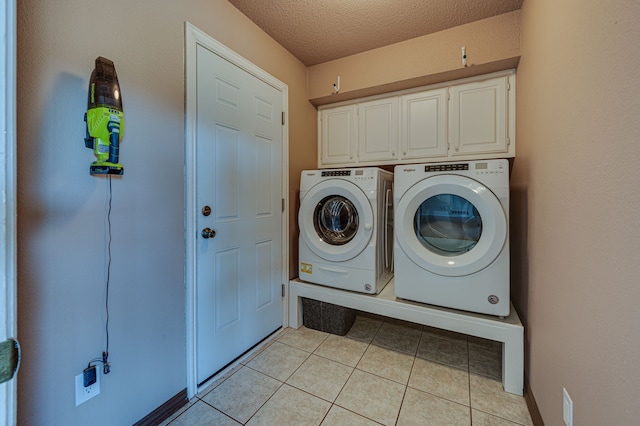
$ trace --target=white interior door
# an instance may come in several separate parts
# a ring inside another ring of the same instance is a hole
[[[194,195],[191,208],[194,234],[186,242],[194,245],[195,373],[198,387],[239,356],[283,325],[283,301],[282,286],[284,282],[283,241],[284,196],[283,183],[283,94],[281,90],[225,57],[209,46],[195,43],[195,74],[188,73],[195,78],[193,170],[186,173],[193,176]]]

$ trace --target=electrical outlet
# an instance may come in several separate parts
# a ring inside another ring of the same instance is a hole
[[[563,420],[566,426],[573,426],[573,402],[569,395],[567,390],[563,387]]]
[[[101,375],[99,369],[97,369],[96,374],[96,382],[86,387],[84,385],[84,372],[79,374],[75,376],[75,396],[76,406],[81,404],[94,397],[100,393],[100,377]]]

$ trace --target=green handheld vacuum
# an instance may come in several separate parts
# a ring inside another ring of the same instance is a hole
[[[95,61],[95,68],[92,73],[89,84],[88,107],[84,117],[86,124],[87,135],[85,139],[85,147],[93,149],[97,160],[90,165],[90,175],[123,175],[124,170],[123,165],[119,163],[119,146],[123,136],[124,126],[124,118],[121,95],[116,72],[113,62],[103,57],[98,57]]]

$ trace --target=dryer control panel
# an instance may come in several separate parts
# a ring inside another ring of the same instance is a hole
[[[429,165],[425,165],[425,172],[433,172],[454,171],[469,170],[469,163],[458,163],[456,164],[443,164]],[[485,167],[486,169],[486,163],[484,163]]]
[[[327,171],[322,171],[321,174],[322,177],[328,177],[347,176],[351,176],[351,170],[331,170]]]
[[[477,175],[491,175],[495,174],[500,175],[506,173],[508,168],[502,161],[494,161],[490,163],[488,162],[473,162],[473,168]]]
[[[503,163],[499,161],[494,161],[490,163],[486,162],[456,163],[436,164],[428,164],[424,166],[424,173],[430,173],[455,172],[475,172],[476,175],[501,174],[506,172],[506,169]]]

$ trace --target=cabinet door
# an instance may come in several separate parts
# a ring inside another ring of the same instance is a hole
[[[319,157],[321,165],[344,164],[355,162],[354,155],[357,142],[357,117],[355,105],[344,106],[319,111],[319,117],[320,123],[318,123],[320,147]]]
[[[499,153],[508,151],[508,77],[501,77],[479,82],[474,82],[450,87],[449,123],[449,138],[452,156]]]
[[[400,97],[401,111],[401,148],[400,159],[417,159],[437,157],[446,157],[448,149],[447,142],[446,120],[447,106],[447,88],[407,95]]]
[[[358,106],[359,129],[358,146],[358,160],[360,163],[390,160],[397,158],[398,136],[398,97],[377,100],[361,103]]]

